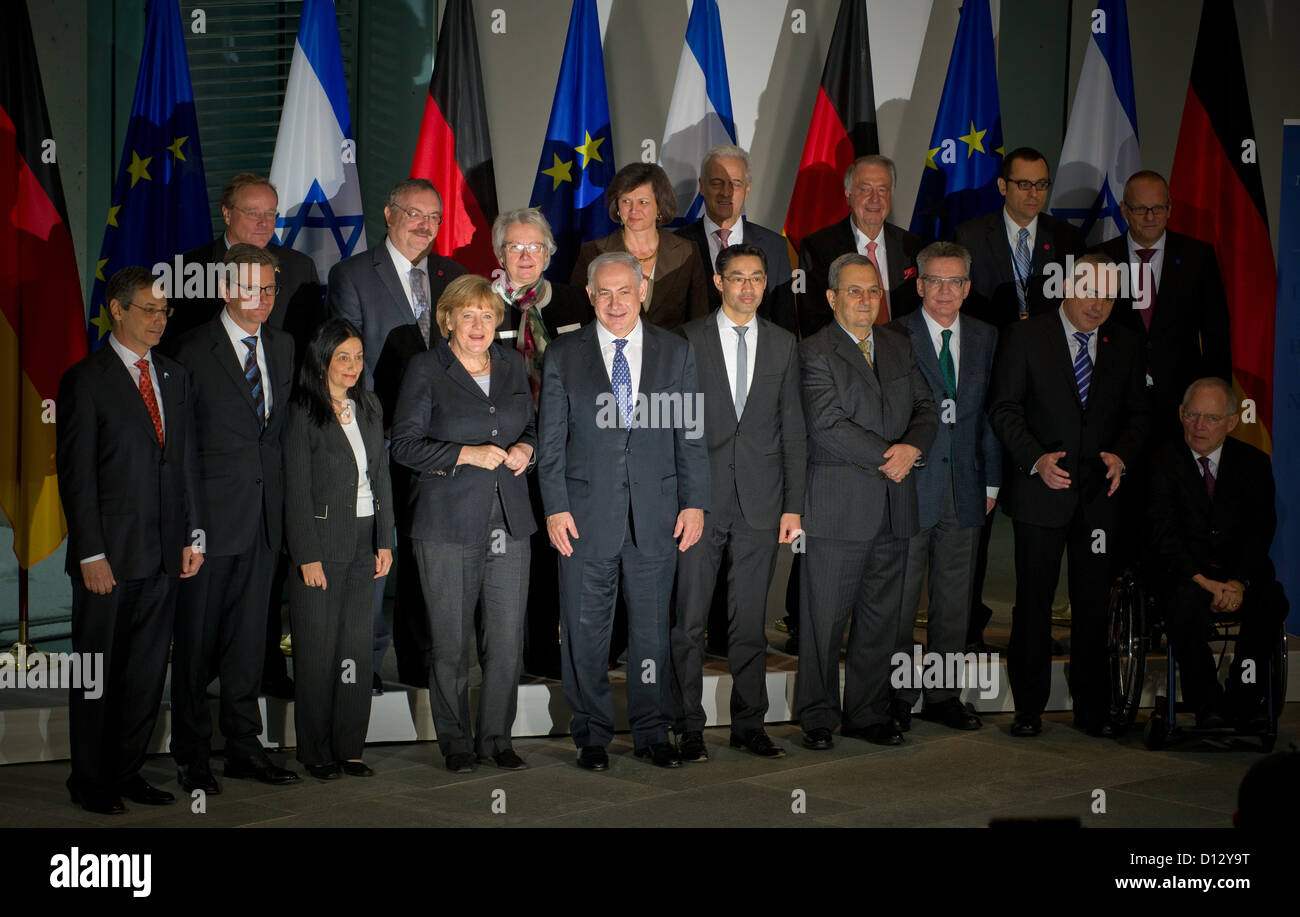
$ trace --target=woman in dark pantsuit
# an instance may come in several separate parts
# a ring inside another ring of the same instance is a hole
[[[520,769],[526,766],[510,746],[522,659],[523,630],[530,560],[529,536],[537,529],[524,473],[532,463],[536,437],[533,400],[522,354],[493,341],[505,307],[485,278],[468,274],[452,281],[438,301],[436,318],[443,337],[407,363],[391,431],[391,458],[419,474],[413,488],[410,530],[429,614],[433,648],[429,695],[437,737],[449,771],[467,773],[481,760],[491,759],[501,768]],[[468,697],[469,645],[476,622],[482,682],[476,723],[472,723]]]
[[[388,465],[384,451],[381,407],[375,395],[364,388],[362,340],[356,327],[337,317],[322,324],[309,344],[290,405],[283,447],[285,471],[285,528],[293,574],[290,579],[290,611],[294,634],[295,718],[299,758],[312,776],[329,781],[344,772],[353,776],[372,776],[362,757],[370,714],[372,670],[372,600],[374,580],[387,574],[390,567],[394,525]]]

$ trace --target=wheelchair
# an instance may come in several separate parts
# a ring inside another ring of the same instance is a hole
[[[1108,648],[1112,710],[1116,722],[1129,729],[1135,724],[1145,682],[1147,654],[1165,647],[1168,663],[1164,694],[1157,688],[1153,709],[1144,727],[1143,738],[1147,749],[1159,750],[1178,738],[1189,736],[1220,736],[1240,734],[1233,726],[1206,728],[1179,725],[1176,710],[1177,684],[1174,656],[1157,597],[1144,588],[1138,570],[1129,568],[1115,580],[1110,593],[1108,612]],[[1259,739],[1263,753],[1271,752],[1276,744],[1279,720],[1286,697],[1287,677],[1287,643],[1284,619],[1276,650],[1265,664],[1265,729],[1253,735]],[[1218,644],[1215,668],[1221,671],[1236,634],[1237,617],[1229,613],[1211,613],[1209,642]]]

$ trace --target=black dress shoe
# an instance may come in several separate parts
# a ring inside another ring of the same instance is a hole
[[[491,755],[489,759],[480,756],[479,761],[491,760],[498,768],[510,770],[520,770],[527,769],[528,765],[524,761],[513,749],[508,748],[500,752]]]
[[[328,763],[313,765],[305,765],[310,776],[320,780],[333,780],[338,779],[341,775],[341,768],[337,762],[328,762]]]
[[[297,782],[301,779],[297,774],[290,770],[276,766],[267,758],[254,759],[246,758],[227,758],[223,774],[229,779],[254,779],[269,785],[285,785]]]
[[[873,724],[865,727],[841,727],[841,734],[847,737],[854,738],[880,745],[889,746],[895,746],[902,745],[904,741],[901,733],[891,718],[889,722]]]
[[[100,789],[79,787],[69,778],[66,784],[73,802],[79,805],[86,811],[98,814],[115,815],[124,814],[126,809],[119,795],[109,791]]]
[[[785,756],[784,750],[776,746],[762,728],[754,728],[746,731],[743,735],[731,734],[730,741],[730,746],[734,748],[746,748],[758,756],[768,758],[781,758]]]
[[[446,756],[445,763],[448,770],[455,773],[472,773],[476,766],[476,755],[469,753],[453,753]]]
[[[982,727],[982,720],[965,706],[959,699],[954,697],[930,706],[923,707],[919,718],[929,721],[939,723],[949,728],[960,730],[976,730]]]
[[[580,749],[577,759],[578,766],[591,771],[605,771],[609,765],[609,760],[606,750],[600,746],[585,746]]]
[[[667,741],[654,743],[634,750],[636,757],[649,758],[655,766],[666,768],[679,768],[682,764],[682,759],[673,745]]]
[[[382,696],[384,693],[384,689],[382,680],[377,672],[372,674],[372,696]]]
[[[891,714],[899,731],[906,732],[910,730],[912,718],[912,709],[913,703],[901,698],[893,698],[891,701]]]
[[[342,771],[349,776],[356,777],[370,777],[374,776],[374,771],[362,761],[344,761],[340,763]]]
[[[804,747],[814,750],[828,750],[833,747],[832,734],[829,728],[815,728],[804,732],[802,740]]]
[[[694,731],[686,730],[683,734],[679,744],[678,752],[682,762],[709,762],[709,754],[701,731]]]
[[[1080,729],[1088,735],[1092,737],[1112,739],[1116,737],[1116,731],[1112,723],[1105,719],[1092,719],[1075,717],[1074,722],[1075,727]]]
[[[1042,730],[1042,722],[1041,715],[1022,713],[1016,713],[1010,729],[1010,734],[1015,737],[1031,737],[1038,736]]]
[[[175,796],[171,793],[151,786],[142,776],[138,774],[119,785],[119,795],[141,805],[167,805],[175,802]]]
[[[289,700],[294,700],[294,683],[286,674],[263,680],[261,687],[261,693],[266,696]]]
[[[196,789],[202,790],[209,795],[219,795],[221,791],[220,786],[211,772],[208,760],[188,764],[178,765],[177,774],[177,781],[181,788],[188,794],[192,794]]]

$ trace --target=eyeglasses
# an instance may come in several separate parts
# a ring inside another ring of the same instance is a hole
[[[714,191],[720,191],[729,186],[736,191],[744,190],[748,185],[748,181],[739,179],[728,180],[715,178],[708,181],[707,184],[710,189]]]
[[[1164,204],[1149,206],[1134,205],[1124,201],[1123,206],[1133,214],[1140,217],[1145,217],[1153,215],[1158,217],[1166,214],[1169,208],[1169,204]]]
[[[277,211],[256,211],[235,207],[234,209],[238,211],[251,220],[258,221],[274,221],[277,215]]]
[[[281,292],[283,285],[278,283],[262,286],[257,286],[247,285],[236,282],[235,286],[243,293],[247,296],[260,295],[274,295]]]
[[[765,286],[766,278],[765,274],[760,273],[755,275],[727,274],[723,278],[724,282],[734,286],[753,286],[757,288]]]
[[[174,307],[169,306],[161,308],[155,308],[142,306],[133,302],[128,301],[124,304],[128,307],[134,307],[145,315],[149,320],[160,314],[169,319],[174,313]]]
[[[543,243],[505,243],[504,247],[506,252],[510,254],[519,255],[526,253],[534,256],[539,255],[545,251],[546,247]]]
[[[1048,190],[1052,183],[1049,179],[1044,179],[1033,181],[1025,179],[1020,180],[1007,180],[1008,184],[1016,186],[1022,192],[1027,193],[1031,190],[1036,190],[1040,192],[1044,192]]]
[[[395,209],[405,214],[411,222],[418,224],[428,221],[433,225],[437,226],[441,224],[443,217],[440,212],[434,213],[425,213],[413,208],[407,208],[400,205],[394,205]]]
[[[883,295],[882,287],[876,286],[868,288],[862,288],[854,286],[847,288],[837,288],[837,292],[842,294],[851,302],[859,302],[869,298],[878,298]]]
[[[960,290],[969,280],[965,277],[943,277],[928,275],[923,275],[921,279],[923,283],[927,288],[932,290],[939,289],[946,287],[956,292]]]
[[[1184,410],[1182,415],[1185,422],[1192,424],[1196,424],[1199,420],[1204,419],[1206,423],[1212,426],[1222,423],[1230,415],[1205,413]]]

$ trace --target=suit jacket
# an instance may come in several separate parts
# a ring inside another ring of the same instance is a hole
[[[596,321],[576,332],[558,337],[547,350],[539,408],[539,482],[546,515],[571,512],[580,537],[572,543],[576,560],[602,559],[617,556],[630,527],[637,548],[648,555],[667,556],[677,549],[673,535],[677,514],[685,508],[709,509],[709,459],[703,435],[686,423],[635,423],[631,429],[608,422],[613,398],[611,382],[600,352]],[[642,365],[637,394],[648,404],[658,399],[660,408],[676,397],[683,412],[672,420],[702,422],[698,409],[700,389],[693,350],[687,341],[644,320]]]
[[[957,338],[960,352],[954,415],[948,421],[949,407],[944,402],[950,397],[923,312],[917,309],[887,326],[908,333],[921,371],[930,387],[940,420],[927,464],[912,473],[916,479],[920,528],[927,529],[937,524],[942,514],[947,490],[952,487],[959,525],[966,527],[981,526],[986,516],[986,488],[1002,486],[1002,447],[987,420],[985,405],[998,336],[997,329],[971,316],[960,315]]]
[[[294,567],[315,562],[347,563],[355,554],[358,471],[350,441],[341,424],[332,421],[323,426],[317,425],[304,405],[295,401],[288,406],[283,443],[285,491],[285,540]],[[379,401],[373,393],[365,392],[366,409],[355,409],[353,422],[358,423],[366,453],[366,471],[374,501],[375,549],[393,549],[394,516]]]
[[[832,262],[841,255],[858,251],[849,216],[805,237],[799,249],[799,264],[804,273],[805,291],[799,300],[799,327],[804,339],[835,320],[826,296],[829,284],[829,269]],[[921,237],[886,221],[883,229],[890,286],[889,293],[890,317],[894,318],[915,310],[919,302],[916,286],[917,267],[915,257],[924,245]]]
[[[1039,526],[1054,527],[1068,525],[1081,499],[1085,504],[1104,499],[1109,485],[1100,451],[1115,453],[1130,469],[1140,458],[1147,439],[1149,416],[1139,343],[1130,331],[1111,320],[1098,329],[1097,350],[1086,409],[1081,406],[1073,371],[1074,350],[1067,342],[1059,310],[1014,323],[1003,330],[989,391],[988,419],[1011,461],[1001,495],[1003,508],[1012,518]],[[1071,475],[1071,485],[1065,490],[1051,490],[1032,469],[1043,453],[1065,451],[1059,465]]]
[[[809,462],[804,530],[811,536],[865,542],[875,538],[887,513],[890,532],[899,537],[909,537],[918,531],[916,476],[911,472],[899,483],[892,482],[877,469],[886,462],[883,453],[894,443],[912,444],[928,460],[939,418],[927,383],[920,370],[909,338],[903,332],[880,325],[873,330],[875,374],[845,330],[835,321],[801,343],[802,397],[809,436]]]
[[[536,532],[526,478],[511,471],[504,463],[491,471],[467,464],[456,465],[462,445],[492,444],[508,450],[515,443],[529,444],[537,455],[537,437],[532,395],[521,354],[496,342],[491,343],[490,393],[486,395],[453,353],[446,340],[439,337],[434,348],[413,358],[407,367],[391,432],[391,459],[413,471],[409,530],[402,534],[424,541],[465,545],[482,543],[488,539],[487,522],[495,494],[499,491],[510,535],[518,539]]]
[[[361,331],[368,386],[378,395],[384,410],[386,429],[391,423],[406,364],[411,357],[427,349],[415,323],[415,317],[385,243],[340,261],[330,270],[327,299],[328,314],[347,319]],[[427,257],[430,304],[434,308],[448,284],[467,270],[449,258],[431,252]],[[437,324],[431,317],[431,333],[437,336]]]
[[[1263,584],[1274,580],[1275,572],[1269,553],[1276,529],[1275,486],[1269,457],[1259,449],[1228,437],[1221,452],[1213,502],[1207,496],[1201,471],[1185,441],[1163,443],[1151,458],[1149,517],[1152,549],[1158,574],[1183,581],[1198,573],[1219,581],[1234,580]]]
[[[782,513],[803,513],[805,498],[806,458],[806,435],[800,393],[798,345],[794,337],[763,317],[755,317],[758,324],[757,351],[751,349],[754,371],[741,420],[736,419],[733,388],[726,367],[716,311],[683,326],[682,331],[694,349],[704,405],[704,426],[709,458],[710,494],[716,512],[735,494],[744,520],[753,528],[777,530]]]
[[[271,241],[266,248],[278,258],[277,280],[283,286],[267,322],[273,329],[285,329],[295,340],[295,352],[300,358],[316,329],[324,321],[323,292],[314,261],[309,256]],[[173,355],[181,337],[210,320],[224,308],[224,302],[218,298],[201,297],[185,298],[178,291],[170,303],[176,311],[169,320],[160,346],[168,353]],[[185,253],[182,257],[185,271],[192,264],[205,268],[210,264],[221,264],[227,250],[224,235],[219,235],[211,242]]]
[[[1012,250],[1008,240],[1003,207],[995,211],[965,222],[956,228],[953,239],[971,252],[971,293],[963,308],[963,314],[972,315],[1001,329],[1019,320],[1019,305],[1016,289]],[[1055,264],[1063,271],[1067,255],[1080,256],[1085,250],[1085,238],[1073,225],[1044,213],[1039,213],[1026,296],[1026,306],[1029,315],[1056,311],[1060,304],[1060,296],[1048,298],[1046,292],[1048,266]]]
[[[1149,334],[1138,310],[1132,308],[1132,298],[1117,298],[1112,319],[1136,332],[1143,345],[1145,369],[1152,379],[1151,403],[1154,430],[1159,432],[1160,438],[1181,440],[1182,434],[1177,412],[1187,386],[1200,377],[1215,376],[1232,381],[1229,321],[1225,294],[1213,246],[1193,238],[1167,230],[1161,276],[1152,310]],[[1120,265],[1130,262],[1126,236],[1122,235],[1102,243],[1099,249]]]
[[[109,343],[69,368],[61,378],[57,399],[56,463],[59,493],[68,525],[65,570],[71,577],[80,577],[80,560],[105,553],[117,583],[152,576],[160,570],[175,577],[182,571],[182,549],[191,543],[191,532],[202,524],[196,497],[192,382],[184,367],[153,350],[164,423],[165,446],[160,447],[151,417],[134,381]]]
[[[195,418],[201,515],[206,522],[207,554],[226,557],[247,552],[261,533],[270,547],[277,551],[281,548],[284,492],[281,438],[293,383],[294,345],[290,337],[264,325],[261,329],[269,379],[262,380],[271,393],[271,407],[264,427],[259,427],[254,401],[243,371],[243,362],[238,358],[219,315],[181,338],[177,345],[177,359],[189,369],[194,385]]]
[[[706,275],[697,249],[693,243],[672,233],[661,227],[659,233],[660,241],[650,299],[641,316],[649,323],[665,329],[676,328],[685,322],[708,312],[708,287],[712,281]],[[588,265],[601,253],[626,251],[621,229],[601,239],[582,243],[569,284],[581,288],[586,288]]]
[[[742,217],[744,243],[755,246],[764,251],[767,261],[767,282],[763,299],[758,310],[759,317],[772,321],[793,334],[797,334],[797,320],[792,289],[789,248],[782,235]],[[717,310],[721,304],[721,294],[712,282],[715,266],[710,256],[710,250],[702,218],[677,230],[677,235],[695,243],[705,274],[710,310]]]

